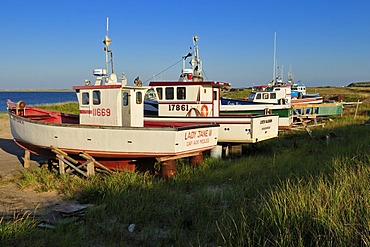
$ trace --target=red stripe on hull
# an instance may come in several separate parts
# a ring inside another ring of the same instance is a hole
[[[188,151],[180,152],[175,153],[175,152],[158,153],[152,152],[113,152],[105,151],[87,150],[81,149],[77,150],[75,149],[61,148],[57,147],[61,150],[65,152],[69,155],[73,155],[78,156],[81,152],[85,152],[95,158],[105,159],[109,160],[114,159],[127,159],[150,158],[156,158],[168,156],[173,156],[190,154],[196,152],[202,152],[210,149],[209,147],[194,149]],[[50,147],[44,147],[35,145],[28,143],[23,142],[19,140],[14,141],[22,148],[28,150],[34,154],[52,158],[55,158],[55,154],[52,152]]]

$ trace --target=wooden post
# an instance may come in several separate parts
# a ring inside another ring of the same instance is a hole
[[[198,154],[200,155],[192,156],[189,158],[190,163],[192,166],[196,166],[201,164],[203,160],[203,153],[201,152]]]
[[[65,164],[63,160],[61,159],[59,159],[59,173],[60,175],[65,174]]]
[[[162,177],[167,178],[174,176],[177,172],[176,171],[176,160],[169,160],[161,162],[160,172]]]
[[[356,108],[354,118],[355,119],[356,119],[357,113],[359,106],[359,99],[356,106]]]
[[[24,159],[24,168],[29,168],[30,166],[30,152],[29,150],[25,150]]]
[[[90,177],[94,175],[95,173],[94,164],[95,163],[91,161],[87,163],[87,177]]]

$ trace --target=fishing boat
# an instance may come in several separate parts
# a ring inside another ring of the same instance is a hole
[[[202,72],[202,66],[198,51],[198,36],[193,37],[194,52],[182,57],[183,61],[183,67],[178,81],[150,81],[149,86],[153,89],[148,92],[145,102],[147,111],[144,120],[145,124],[155,127],[172,126],[178,127],[190,124],[209,124],[214,123],[220,125],[218,136],[218,144],[224,146],[235,144],[254,143],[277,137],[278,135],[278,125],[279,117],[273,114],[265,115],[257,115],[245,114],[242,116],[220,116],[220,96],[222,88],[230,87],[230,83],[214,81],[205,81]],[[191,68],[186,68],[186,58],[191,57]]]
[[[115,170],[123,170],[134,165],[142,163],[153,163],[159,160],[173,160],[179,157],[188,157],[201,155],[205,151],[213,149],[218,141],[219,125],[214,123],[196,124],[191,123],[180,126],[151,126],[146,124],[144,120],[144,96],[149,87],[127,86],[127,80],[123,75],[120,79],[114,72],[112,56],[112,52],[109,48],[111,40],[108,36],[108,24],[107,33],[103,42],[105,46],[106,69],[94,69],[93,74],[97,77],[94,85],[87,79],[83,85],[73,87],[77,95],[79,107],[79,114],[75,115],[50,111],[29,106],[24,102],[7,102],[7,111],[9,115],[11,132],[16,143],[26,150],[36,154],[52,158],[57,157],[54,148],[74,159],[79,159],[79,154],[86,153],[107,168]],[[112,65],[109,73],[109,63]]]
[[[294,82],[294,77],[292,73],[293,72],[288,72],[288,75],[287,84],[291,85],[291,101],[293,105],[302,104],[316,104],[323,103],[323,97],[320,96],[319,93],[311,93],[309,95],[306,91],[306,87],[304,84],[300,83],[299,84]]]
[[[290,86],[282,84],[278,85],[273,85],[271,84],[266,86],[259,86],[253,87],[248,99],[235,99],[223,97],[221,98],[220,115],[229,117],[234,116],[239,116],[247,114],[277,114],[279,117],[278,125],[279,129],[288,129],[292,127],[293,119],[292,109],[291,107]]]
[[[233,115],[250,114],[269,112],[279,115],[279,129],[288,129],[292,127],[294,122],[303,118],[312,118],[342,114],[343,108],[341,103],[323,103],[323,98],[316,94],[306,94],[306,86],[298,86],[298,84],[294,83],[292,74],[288,75],[288,79],[287,83],[284,82],[282,72],[278,76],[276,62],[276,34],[275,32],[274,41],[274,59],[273,76],[272,80],[268,85],[256,86],[253,87],[248,99],[238,99],[222,98],[220,108],[221,116],[229,116]]]
[[[277,114],[279,117],[279,129],[291,129],[293,122],[293,114],[291,106],[291,86],[282,82],[282,77],[277,76],[276,65],[276,34],[275,32],[274,43],[274,58],[273,77],[271,82],[267,85],[253,86],[250,94],[247,99],[233,99],[225,97],[221,98],[220,115],[223,116],[239,116],[245,114],[264,114],[268,113]]]

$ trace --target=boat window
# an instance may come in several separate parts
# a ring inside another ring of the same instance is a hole
[[[276,99],[276,93],[271,93],[270,95],[270,99]]]
[[[158,95],[158,99],[162,100],[163,90],[163,88],[156,88],[157,94]]]
[[[87,92],[83,92],[82,95],[82,105],[88,105],[89,103],[89,93]]]
[[[99,91],[93,91],[93,104],[96,105],[100,105],[101,103],[101,92]]]
[[[218,99],[217,95],[218,97],[217,91],[213,91],[213,98],[214,102],[215,100],[219,100]]]
[[[252,92],[253,93],[250,93],[248,100],[253,101],[254,99],[256,94]]]
[[[269,98],[269,94],[268,93],[264,93],[263,95],[263,99],[268,99]]]
[[[152,88],[150,89],[146,92],[146,93],[144,97],[145,100],[151,99],[155,100],[156,98],[156,94],[154,89]]]
[[[142,102],[142,92],[136,92],[136,104],[141,104]]]
[[[128,92],[123,92],[123,106],[128,106],[128,99],[129,95]]]
[[[185,87],[177,87],[177,98],[178,100],[182,100],[186,99],[186,91]]]
[[[256,95],[256,99],[261,99],[261,93],[257,93]]]
[[[174,98],[174,88],[172,87],[167,87],[165,90],[165,94],[166,100],[173,100]]]

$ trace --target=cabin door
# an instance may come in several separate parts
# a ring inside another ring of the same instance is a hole
[[[139,88],[137,89],[128,89],[122,90],[122,126],[125,127],[143,127],[144,123],[144,103],[143,101],[145,93],[144,94],[144,89]]]
[[[130,92],[128,91],[123,91],[122,94],[122,126],[128,127],[131,126],[131,117],[130,104],[131,106],[130,97],[131,99]]]
[[[213,112],[213,116],[219,116],[220,104],[220,89],[218,88],[213,88],[213,97],[212,95],[213,101],[213,108],[212,106]]]

